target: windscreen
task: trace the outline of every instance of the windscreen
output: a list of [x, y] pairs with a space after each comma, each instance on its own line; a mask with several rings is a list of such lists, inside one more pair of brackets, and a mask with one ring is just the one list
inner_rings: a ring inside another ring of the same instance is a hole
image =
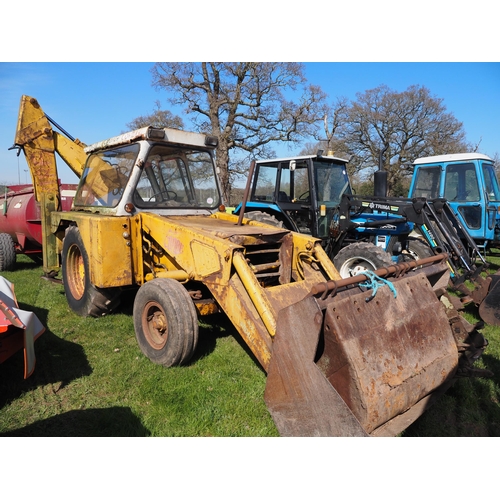
[[440, 198], [440, 185], [441, 167], [427, 167], [425, 168], [418, 168], [413, 190], [411, 194], [412, 197], [420, 197], [432, 199]]
[[317, 195], [318, 205], [325, 205], [328, 207], [337, 206], [340, 202], [341, 198], [343, 194], [351, 194], [351, 189], [345, 164], [343, 163], [337, 163], [314, 161], [314, 169], [316, 177]]
[[152, 148], [149, 154], [135, 192], [134, 201], [137, 206], [143, 208], [157, 207], [162, 208], [170, 208], [185, 207], [214, 209], [220, 205], [220, 199], [214, 171], [214, 167], [211, 155], [205, 151], [197, 151], [161, 145], [157, 145]]
[[498, 181], [494, 167], [492, 164], [482, 164], [486, 192], [489, 200], [492, 201], [500, 201], [500, 191]]
[[102, 151], [92, 155], [88, 158], [79, 189], [75, 197], [74, 206], [92, 206], [115, 207], [118, 203], [128, 182], [129, 177], [136, 160], [139, 150], [139, 144], [132, 144], [126, 146], [106, 151]]

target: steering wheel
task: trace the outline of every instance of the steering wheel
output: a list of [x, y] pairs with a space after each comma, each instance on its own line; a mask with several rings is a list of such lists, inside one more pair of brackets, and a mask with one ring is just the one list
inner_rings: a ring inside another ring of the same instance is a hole
[[309, 190], [304, 192], [300, 195], [299, 194], [298, 200], [304, 201], [308, 201], [310, 196], [310, 192]]
[[174, 201], [177, 200], [177, 193], [174, 191], [168, 190], [164, 190], [155, 193], [150, 197], [148, 201], [150, 201], [157, 196], [164, 194], [168, 195], [167, 196], [167, 201], [172, 200]]

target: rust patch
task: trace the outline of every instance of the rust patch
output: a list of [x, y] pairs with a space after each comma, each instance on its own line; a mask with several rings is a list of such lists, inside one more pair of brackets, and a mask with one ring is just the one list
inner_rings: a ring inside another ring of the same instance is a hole
[[[354, 413], [368, 433], [405, 411], [442, 384], [445, 379], [454, 375], [458, 365], [458, 354], [454, 338], [444, 309], [425, 278], [414, 276], [394, 281], [398, 294], [396, 299], [388, 287], [379, 288], [375, 299], [365, 304], [364, 299], [372, 295], [370, 291], [340, 298], [326, 308], [325, 324], [330, 326], [329, 335], [325, 333], [323, 357], [328, 357], [328, 364], [323, 364], [321, 357], [317, 365], [324, 371], [325, 375]], [[334, 335], [335, 339], [327, 338]]]
[[168, 253], [175, 256], [180, 255], [183, 253], [184, 247], [183, 243], [177, 238], [173, 236], [169, 235], [168, 234], [164, 241], [164, 247]]

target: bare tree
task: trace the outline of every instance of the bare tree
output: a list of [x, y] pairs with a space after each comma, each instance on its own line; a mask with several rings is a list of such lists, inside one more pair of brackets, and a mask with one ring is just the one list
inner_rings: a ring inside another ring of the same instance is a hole
[[169, 100], [172, 104], [185, 106], [186, 113], [191, 116], [196, 130], [217, 136], [219, 141], [216, 153], [216, 159], [225, 198], [229, 199], [231, 181], [243, 169], [230, 156], [230, 152], [242, 151], [249, 156], [266, 157], [270, 155], [270, 144], [276, 141], [286, 141], [298, 143], [304, 137], [315, 137], [318, 129], [318, 121], [323, 115], [322, 106], [326, 97], [319, 87], [307, 85], [303, 72], [303, 66], [299, 63], [247, 62], [236, 62], [174, 63], [164, 62], [155, 64], [152, 70], [154, 87], [165, 90], [171, 94]]
[[323, 120], [325, 136], [326, 139], [324, 143], [328, 151], [334, 152], [337, 148], [345, 149], [343, 142], [337, 138], [340, 129], [348, 120], [349, 102], [346, 97], [339, 97], [332, 105], [325, 108], [325, 112]]
[[345, 123], [337, 128], [338, 135], [344, 141], [352, 155], [350, 165], [359, 171], [368, 167], [377, 167], [379, 162], [379, 152], [386, 150], [383, 159], [383, 168], [388, 172], [388, 195], [397, 195], [397, 186], [404, 186], [404, 178], [412, 173], [412, 161], [421, 156], [444, 154], [468, 150], [462, 123], [457, 120], [452, 114], [447, 112], [442, 99], [432, 96], [427, 88], [415, 85], [402, 92], [397, 92], [384, 85], [357, 94], [357, 100], [351, 104], [347, 113]]
[[492, 158], [494, 162], [495, 170], [497, 174], [498, 177], [500, 173], [500, 155], [497, 151]]
[[162, 110], [159, 101], [155, 101], [155, 110], [149, 115], [145, 115], [137, 117], [126, 125], [130, 131], [148, 126], [151, 126], [161, 128], [165, 127], [169, 128], [182, 129], [184, 126], [183, 121], [180, 116], [174, 115], [170, 110]]

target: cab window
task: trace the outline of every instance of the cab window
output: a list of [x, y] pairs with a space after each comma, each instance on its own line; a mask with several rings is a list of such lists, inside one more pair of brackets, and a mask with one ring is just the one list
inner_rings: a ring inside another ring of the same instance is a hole
[[480, 196], [478, 182], [475, 167], [473, 163], [464, 163], [462, 164], [447, 165], [446, 170], [445, 191], [444, 196], [448, 201], [471, 202], [475, 202], [480, 200]]
[[412, 196], [433, 199], [439, 198], [440, 194], [440, 185], [441, 167], [432, 167], [430, 168], [420, 168], [418, 169]]

